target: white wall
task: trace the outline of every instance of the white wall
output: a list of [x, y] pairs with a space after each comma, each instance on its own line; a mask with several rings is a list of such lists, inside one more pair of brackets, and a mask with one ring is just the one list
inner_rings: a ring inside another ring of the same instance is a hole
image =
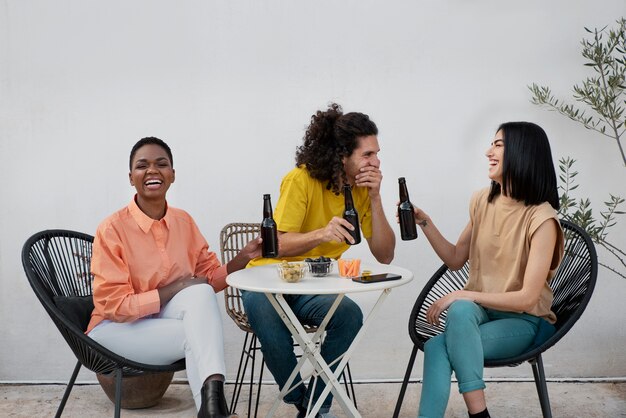
[[[552, 141], [554, 157], [570, 156], [578, 160], [580, 196], [588, 195], [598, 206], [610, 193], [625, 195], [626, 168], [622, 167], [614, 144], [562, 117], [532, 105], [527, 85], [535, 81], [552, 86], [557, 96], [569, 97], [572, 86], [588, 74], [578, 49], [585, 27], [611, 25], [626, 12], [625, 0], [504, 2], [498, 1], [211, 1], [0, 1], [0, 196], [0, 381], [66, 381], [75, 359], [30, 290], [20, 263], [21, 245], [33, 232], [51, 227], [93, 232], [104, 217], [128, 203], [133, 193], [127, 181], [128, 150], [141, 137], [152, 135], [165, 139], [173, 148], [177, 179], [169, 195], [170, 204], [189, 210], [216, 251], [220, 227], [230, 221], [260, 221], [263, 192], [277, 197], [280, 177], [294, 165], [294, 151], [313, 112], [336, 100], [347, 110], [367, 112], [379, 126], [386, 215], [393, 221], [398, 176], [406, 176], [413, 201], [429, 212], [449, 238], [454, 240], [466, 222], [470, 192], [487, 184], [484, 151], [499, 123], [510, 120], [531, 120], [543, 125]], [[546, 371], [550, 377], [626, 377], [625, 281], [601, 269], [596, 293], [584, 317], [563, 341], [545, 355]], [[415, 242], [398, 241], [395, 263], [415, 271], [416, 280], [391, 294], [352, 362], [355, 379], [401, 379], [411, 347], [406, 321], [416, 295], [440, 263], [422, 236]], [[235, 372], [243, 334], [224, 316], [230, 377]], [[529, 366], [487, 371], [490, 376], [530, 376]], [[613, 233], [615, 244], [626, 249], [625, 218]], [[372, 297], [359, 297], [359, 304], [371, 307]], [[418, 362], [413, 376], [421, 376], [421, 355]], [[80, 380], [93, 380], [93, 374], [82, 372]], [[350, 251], [365, 256], [364, 246]]]

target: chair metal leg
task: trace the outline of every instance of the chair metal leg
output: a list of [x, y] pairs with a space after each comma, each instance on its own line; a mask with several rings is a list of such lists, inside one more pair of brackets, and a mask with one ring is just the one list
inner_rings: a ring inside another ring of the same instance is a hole
[[262, 356], [261, 361], [261, 365], [258, 383], [258, 387], [255, 407], [254, 418], [257, 418], [259, 404], [261, 391], [262, 387], [262, 382], [263, 372], [265, 365], [264, 359]]
[[[248, 348], [248, 357], [251, 358], [252, 363], [251, 364], [250, 379], [249, 384], [248, 405], [247, 416], [251, 418], [252, 399], [253, 393], [254, 377], [256, 361], [257, 342], [258, 342], [256, 335], [252, 333], [252, 339], [250, 344]], [[257, 397], [258, 400], [258, 394]], [[255, 415], [256, 418], [256, 412]]]
[[343, 370], [341, 375], [344, 381], [344, 385], [349, 398], [353, 401], [355, 408], [359, 409], [358, 408], [354, 388], [350, 367], [349, 363], [347, 363], [345, 369]]
[[81, 367], [80, 361], [77, 361], [76, 365], [67, 386], [59, 406], [56, 413], [55, 418], [60, 418], [64, 409], [66, 403], [74, 384], [78, 374]]
[[541, 354], [539, 354], [536, 358], [529, 361], [532, 367], [535, 382], [540, 402], [543, 418], [552, 418], [550, 403], [549, 398]]
[[399, 396], [397, 401], [393, 415], [393, 418], [398, 418], [401, 408], [412, 369], [417, 355], [418, 347], [414, 345], [405, 374], [402, 384]]
[[230, 405], [230, 411], [233, 415], [236, 411], [236, 408], [239, 398], [243, 384], [245, 373], [250, 355], [251, 348], [253, 341], [248, 338], [254, 339], [254, 334], [246, 333], [243, 345], [239, 364], [234, 387]]
[[120, 418], [121, 409], [122, 387], [122, 369], [120, 368], [114, 371], [115, 377], [115, 382], [116, 380], [115, 387], [115, 418]]
[[263, 375], [264, 360], [262, 360], [260, 374], [258, 382], [257, 395], [254, 414], [251, 416], [254, 390], [255, 378], [256, 354], [259, 349], [258, 340], [254, 333], [246, 333], [243, 345], [232, 397], [231, 396], [230, 413], [234, 415], [244, 383], [249, 361], [251, 362], [250, 367], [250, 374], [248, 400], [247, 417], [257, 416], [260, 397], [262, 379]]
[[256, 364], [256, 353], [261, 349], [257, 336], [253, 333], [248, 332], [244, 340], [239, 361], [239, 367], [237, 371], [237, 377], [235, 380], [235, 387], [233, 391], [233, 395], [230, 402], [230, 413], [234, 414], [239, 402], [239, 397], [244, 384], [245, 384], [246, 372], [248, 369], [248, 361], [251, 361], [250, 368], [250, 379], [248, 383], [248, 417], [256, 417], [259, 410], [259, 402], [261, 398], [261, 384], [263, 380], [263, 369], [265, 366], [265, 361], [261, 355], [261, 368], [257, 384], [256, 397], [254, 408], [254, 415], [252, 415], [252, 407], [254, 392], [254, 387], [255, 381], [254, 376]]

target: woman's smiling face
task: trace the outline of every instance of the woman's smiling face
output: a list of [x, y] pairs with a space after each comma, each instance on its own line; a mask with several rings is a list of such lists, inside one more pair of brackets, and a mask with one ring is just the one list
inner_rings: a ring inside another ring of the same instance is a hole
[[134, 155], [129, 176], [130, 182], [136, 189], [139, 202], [144, 201], [165, 200], [166, 193], [170, 186], [175, 181], [175, 171], [165, 149], [158, 145], [154, 144], [146, 144], [138, 149]]
[[504, 146], [505, 148], [504, 132], [500, 129], [496, 134], [493, 141], [485, 154], [488, 159], [489, 167], [488, 177], [499, 184], [502, 184], [503, 172], [502, 168], [504, 161]]

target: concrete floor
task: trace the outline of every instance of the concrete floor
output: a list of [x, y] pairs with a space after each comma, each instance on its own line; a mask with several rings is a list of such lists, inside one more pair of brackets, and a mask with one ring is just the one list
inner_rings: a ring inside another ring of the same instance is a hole
[[[550, 383], [548, 385], [554, 417], [613, 417], [626, 417], [626, 382], [614, 383]], [[5, 385], [0, 385], [0, 417], [53, 417], [64, 391], [65, 385]], [[488, 404], [492, 416], [512, 418], [519, 417], [540, 417], [541, 413], [537, 396], [533, 382], [521, 382], [503, 383], [489, 382], [487, 390]], [[74, 386], [64, 412], [63, 417], [91, 418], [112, 417], [114, 408], [98, 384]], [[387, 418], [392, 416], [400, 385], [393, 383], [357, 384], [355, 388], [359, 410], [363, 417]], [[191, 418], [197, 416], [190, 392], [186, 384], [174, 383], [169, 388], [160, 403], [153, 408], [140, 410], [122, 410], [122, 417], [174, 417]], [[409, 386], [400, 417], [416, 417], [420, 386], [414, 383]], [[453, 389], [446, 417], [468, 417], [461, 396]], [[277, 394], [276, 385], [263, 385], [259, 416], [265, 416]], [[282, 404], [275, 416], [279, 418], [293, 418], [296, 410], [291, 406]], [[246, 416], [246, 405], [241, 401], [237, 409], [241, 418]], [[334, 404], [332, 411], [340, 418], [347, 416]], [[231, 393], [233, 385], [226, 385], [227, 395]]]

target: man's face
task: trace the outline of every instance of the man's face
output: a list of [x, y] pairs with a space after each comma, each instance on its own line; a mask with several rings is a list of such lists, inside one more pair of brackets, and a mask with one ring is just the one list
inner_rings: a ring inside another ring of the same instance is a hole
[[351, 185], [354, 185], [355, 181], [355, 176], [359, 173], [361, 168], [369, 166], [380, 168], [380, 161], [378, 158], [378, 154], [380, 150], [376, 134], [367, 136], [358, 137], [357, 140], [358, 145], [353, 151], [351, 155], [343, 158], [344, 169]]

